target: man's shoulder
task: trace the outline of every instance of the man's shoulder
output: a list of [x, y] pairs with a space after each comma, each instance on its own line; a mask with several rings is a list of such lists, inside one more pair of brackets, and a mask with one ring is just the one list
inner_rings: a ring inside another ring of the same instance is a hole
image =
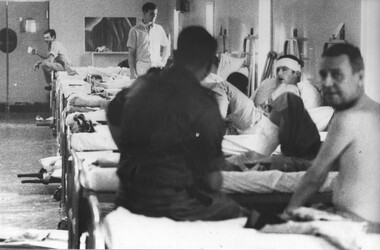
[[138, 23], [130, 29], [132, 30], [130, 31], [145, 30], [145, 26], [140, 22], [141, 23]]
[[54, 46], [55, 47], [59, 46], [63, 46], [63, 45], [60, 41], [56, 40], [52, 41], [51, 44], [52, 48]]
[[305, 90], [314, 91], [318, 91], [317, 87], [314, 85], [308, 80], [303, 80], [299, 82], [298, 81], [297, 86], [300, 90], [300, 91]]
[[50, 51], [52, 50], [56, 51], [60, 51], [66, 48], [64, 46], [60, 41], [55, 40], [53, 41], [52, 42], [50, 47]]
[[162, 25], [158, 24], [159, 23], [154, 23], [153, 28], [162, 29], [163, 29]]

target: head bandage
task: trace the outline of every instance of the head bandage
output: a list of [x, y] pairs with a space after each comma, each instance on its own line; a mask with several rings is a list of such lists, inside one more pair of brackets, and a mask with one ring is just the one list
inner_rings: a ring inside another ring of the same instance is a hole
[[301, 65], [296, 61], [290, 58], [281, 58], [276, 62], [275, 66], [276, 70], [278, 67], [286, 67], [294, 71], [301, 71]]

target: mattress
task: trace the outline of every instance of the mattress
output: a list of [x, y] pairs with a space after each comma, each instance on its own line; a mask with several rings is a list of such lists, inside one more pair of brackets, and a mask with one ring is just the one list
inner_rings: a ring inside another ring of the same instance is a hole
[[[312, 235], [263, 233], [252, 229], [247, 229], [243, 228], [245, 221], [244, 217], [230, 220], [213, 222], [206, 221], [184, 222], [178, 222], [165, 218], [153, 218], [140, 215], [134, 214], [119, 206], [119, 208], [107, 215], [102, 225], [105, 242], [110, 249], [272, 249], [311, 249], [315, 250], [320, 249], [338, 249], [336, 246], [331, 244], [323, 238]], [[377, 249], [380, 242], [380, 235], [365, 234], [360, 237], [361, 249]]]

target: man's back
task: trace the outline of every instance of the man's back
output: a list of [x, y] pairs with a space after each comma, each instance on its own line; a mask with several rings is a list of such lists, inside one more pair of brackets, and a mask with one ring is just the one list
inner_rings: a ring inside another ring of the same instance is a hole
[[341, 112], [337, 112], [332, 122], [330, 132], [344, 138], [348, 144], [339, 157], [336, 164], [339, 168], [339, 174], [333, 187], [333, 201], [337, 208], [343, 211], [353, 213], [367, 220], [375, 222], [380, 222], [380, 198], [378, 194], [380, 193], [380, 184], [379, 180], [380, 172], [380, 140], [378, 133], [380, 130], [380, 105], [374, 102], [367, 97], [363, 97], [355, 107]]
[[202, 178], [213, 172], [217, 171], [225, 164], [221, 149], [221, 143], [224, 126], [215, 101], [207, 89], [201, 87], [197, 81], [186, 72], [176, 69], [170, 69], [161, 73], [152, 73], [138, 79], [127, 98], [122, 119], [121, 151], [122, 155], [121, 164], [118, 173], [122, 185], [117, 200], [117, 204], [125, 207], [133, 212], [153, 216], [164, 216], [178, 220], [213, 219], [220, 219], [231, 218], [231, 207], [238, 209], [237, 205], [229, 201], [216, 207], [214, 203], [219, 200], [215, 195], [219, 196], [218, 192], [211, 193], [202, 185]]
[[71, 60], [68, 53], [67, 49], [64, 47], [62, 43], [56, 40], [51, 43], [51, 47], [49, 49], [49, 53], [53, 55], [54, 57], [54, 62], [60, 63], [61, 64], [65, 67], [71, 65]]

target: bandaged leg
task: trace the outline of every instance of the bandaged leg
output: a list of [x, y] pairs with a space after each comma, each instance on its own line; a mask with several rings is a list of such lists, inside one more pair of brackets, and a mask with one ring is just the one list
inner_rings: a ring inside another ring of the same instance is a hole
[[253, 134], [254, 142], [250, 144], [249, 150], [239, 155], [231, 156], [226, 160], [233, 165], [238, 166], [243, 170], [247, 169], [246, 168], [245, 164], [249, 164], [262, 159], [266, 158], [272, 154], [275, 150], [279, 144], [279, 127], [272, 123], [266, 116], [262, 116], [261, 120], [255, 126]]

